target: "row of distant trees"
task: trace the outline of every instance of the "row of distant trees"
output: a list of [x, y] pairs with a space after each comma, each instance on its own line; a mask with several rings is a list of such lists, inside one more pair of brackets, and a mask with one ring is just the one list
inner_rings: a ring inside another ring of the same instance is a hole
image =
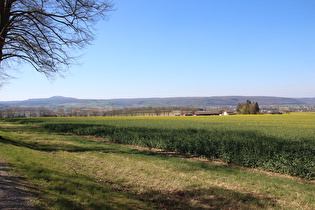
[[158, 116], [162, 115], [167, 116], [171, 115], [172, 112], [176, 110], [180, 110], [181, 114], [187, 111], [194, 111], [198, 108], [184, 107], [155, 107], [149, 106], [147, 107], [132, 108], [114, 109], [109, 110], [107, 109], [102, 109], [95, 107], [96, 108], [86, 107], [80, 107], [60, 108], [56, 109], [58, 110], [53, 110], [49, 108], [45, 107], [36, 107], [38, 108], [30, 107], [11, 107], [1, 110], [0, 111], [0, 117], [5, 118], [31, 117], [69, 117], [92, 116], [118, 116], [122, 115], [127, 116]]
[[178, 108], [174, 107], [155, 107], [150, 106], [146, 107], [128, 108], [119, 109], [107, 110], [103, 111], [102, 115], [105, 116], [116, 116], [121, 115], [134, 116], [138, 115], [149, 116], [161, 116], [159, 115], [169, 116], [173, 111], [174, 110]]
[[56, 116], [56, 113], [52, 110], [48, 108], [44, 107], [32, 108], [34, 107], [11, 107], [1, 110], [0, 111], [0, 117], [3, 118], [9, 118], [28, 117], [39, 117], [52, 116]]

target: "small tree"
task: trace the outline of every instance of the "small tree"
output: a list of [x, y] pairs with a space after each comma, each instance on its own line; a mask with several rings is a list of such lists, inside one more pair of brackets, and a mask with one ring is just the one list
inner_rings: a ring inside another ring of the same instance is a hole
[[147, 113], [148, 111], [149, 116], [151, 116], [151, 114], [153, 111], [153, 110], [152, 106], [148, 106], [147, 109]]
[[56, 115], [59, 117], [64, 117], [65, 116], [65, 112], [63, 108], [58, 108], [57, 112], [56, 110]]
[[260, 108], [259, 107], [258, 102], [255, 103], [255, 108], [256, 114], [260, 112]]
[[241, 114], [247, 114], [247, 108], [248, 107], [244, 106], [243, 107], [241, 110]]
[[245, 106], [245, 103], [238, 103], [236, 111], [239, 113], [241, 113], [242, 108]]
[[254, 103], [250, 105], [249, 108], [249, 114], [256, 114], [257, 113], [255, 103]]
[[170, 105], [169, 107], [166, 108], [167, 114], [168, 112], [168, 116], [169, 116], [173, 109]]
[[155, 107], [154, 109], [154, 113], [157, 115], [155, 116], [159, 116], [161, 113], [160, 107]]
[[36, 110], [38, 111], [38, 116], [41, 117], [50, 117], [55, 116], [55, 112], [52, 110], [46, 107], [40, 107]]
[[91, 114], [89, 115], [94, 116], [99, 116], [100, 114], [100, 109], [96, 107], [92, 108], [91, 109]]

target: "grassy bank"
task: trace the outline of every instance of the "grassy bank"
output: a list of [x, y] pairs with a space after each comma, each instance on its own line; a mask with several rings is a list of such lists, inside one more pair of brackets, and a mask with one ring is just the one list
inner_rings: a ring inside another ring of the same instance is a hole
[[11, 166], [15, 172], [26, 179], [32, 191], [37, 195], [38, 201], [37, 205], [42, 208], [59, 209], [98, 209], [111, 208], [116, 209], [185, 208], [221, 208], [258, 209], [273, 208], [294, 209], [298, 208], [315, 209], [314, 191], [314, 182], [277, 174], [269, 173], [253, 169], [248, 169], [196, 158], [185, 158], [173, 157], [146, 150], [139, 150], [126, 146], [104, 142], [90, 138], [68, 135], [50, 131], [42, 128], [19, 124], [13, 124], [6, 122], [0, 122], [1, 129], [0, 154]]

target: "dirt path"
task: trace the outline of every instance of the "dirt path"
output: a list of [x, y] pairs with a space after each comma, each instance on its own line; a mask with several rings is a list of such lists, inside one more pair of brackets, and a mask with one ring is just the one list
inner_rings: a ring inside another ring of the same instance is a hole
[[7, 164], [3, 163], [1, 156], [0, 157], [0, 209], [35, 209], [33, 203], [29, 197], [33, 194], [32, 193], [28, 191], [23, 183], [23, 181], [17, 177], [13, 176]]

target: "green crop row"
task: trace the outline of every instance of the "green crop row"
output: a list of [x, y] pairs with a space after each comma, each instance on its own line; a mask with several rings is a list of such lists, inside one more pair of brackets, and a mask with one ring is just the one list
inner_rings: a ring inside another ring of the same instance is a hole
[[212, 159], [218, 158], [228, 163], [251, 167], [260, 167], [270, 171], [278, 172], [311, 179], [315, 179], [315, 148], [313, 139], [301, 138], [297, 141], [289, 140], [275, 136], [270, 136], [263, 132], [248, 130], [227, 129], [221, 130], [216, 128], [212, 129], [178, 128], [180, 129], [173, 128], [133, 127], [115, 126], [113, 125], [81, 123], [59, 122], [51, 123], [46, 122], [42, 124], [45, 128], [64, 132], [101, 137], [117, 143], [136, 145], [155, 148], [183, 153], [192, 154]]

